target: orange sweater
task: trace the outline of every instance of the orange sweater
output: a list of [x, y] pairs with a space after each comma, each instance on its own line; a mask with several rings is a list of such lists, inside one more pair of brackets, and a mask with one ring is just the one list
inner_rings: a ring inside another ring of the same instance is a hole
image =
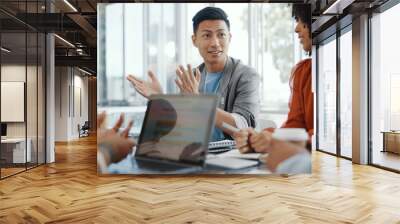
[[312, 82], [312, 77], [311, 73], [312, 59], [306, 59], [299, 62], [292, 70], [292, 74], [290, 80], [291, 96], [289, 102], [289, 111], [287, 119], [282, 126], [282, 128], [305, 128], [309, 135], [311, 140], [314, 131], [313, 124], [313, 105]]

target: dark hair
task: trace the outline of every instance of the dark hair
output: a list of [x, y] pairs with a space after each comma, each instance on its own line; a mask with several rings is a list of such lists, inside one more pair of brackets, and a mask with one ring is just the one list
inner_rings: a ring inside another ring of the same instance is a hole
[[196, 14], [192, 19], [193, 23], [193, 31], [195, 34], [197, 30], [200, 23], [205, 20], [224, 20], [227, 25], [229, 31], [230, 29], [230, 23], [227, 17], [228, 17], [226, 13], [221, 9], [216, 7], [208, 7], [204, 8], [198, 12]]
[[309, 4], [305, 4], [297, 3], [292, 5], [292, 18], [293, 16], [296, 20], [297, 21], [299, 20], [307, 26], [309, 30], [309, 35], [311, 38], [311, 21], [312, 23], [311, 14], [311, 5]]

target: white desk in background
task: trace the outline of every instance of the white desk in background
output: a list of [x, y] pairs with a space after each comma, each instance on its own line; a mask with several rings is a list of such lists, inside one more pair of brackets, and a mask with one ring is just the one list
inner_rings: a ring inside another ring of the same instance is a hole
[[[26, 149], [26, 154], [25, 151], [25, 138], [4, 138], [6, 139], [1, 139], [1, 155], [2, 159], [5, 159], [7, 163], [20, 163], [31, 162], [31, 147], [32, 143], [30, 138], [27, 138], [26, 141], [28, 143]], [[12, 159], [11, 161], [11, 157], [12, 155]]]

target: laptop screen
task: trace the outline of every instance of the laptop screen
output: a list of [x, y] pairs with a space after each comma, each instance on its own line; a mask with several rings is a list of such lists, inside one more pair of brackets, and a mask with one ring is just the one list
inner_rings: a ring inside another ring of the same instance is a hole
[[1, 123], [1, 136], [7, 136], [7, 124], [5, 123]]
[[147, 157], [200, 165], [204, 163], [211, 131], [214, 124], [215, 113], [218, 99], [216, 95], [159, 95], [151, 97], [149, 101], [136, 152], [136, 156], [141, 157]]

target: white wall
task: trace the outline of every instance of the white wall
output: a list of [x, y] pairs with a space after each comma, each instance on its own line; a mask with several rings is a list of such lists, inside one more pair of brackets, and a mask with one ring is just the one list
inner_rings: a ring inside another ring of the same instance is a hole
[[[2, 65], [1, 68], [1, 81], [19, 81], [23, 82], [27, 81], [25, 79], [26, 69], [25, 65]], [[25, 137], [25, 123], [23, 122], [10, 122], [12, 123], [7, 123], [7, 136], [10, 137]], [[7, 108], [1, 108], [1, 110], [7, 110]]]
[[[55, 103], [55, 44], [54, 35], [50, 33], [46, 35], [46, 75], [45, 79], [46, 85], [46, 128], [46, 163], [56, 162], [55, 161]], [[53, 5], [49, 1], [45, 4], [51, 11], [55, 11]]]
[[[1, 82], [24, 82], [26, 86], [26, 106], [24, 105], [21, 112], [27, 115], [26, 120], [21, 122], [7, 122], [7, 137], [12, 138], [24, 138], [26, 134], [31, 144], [30, 146], [32, 153], [33, 162], [36, 162], [36, 158], [39, 158], [39, 163], [44, 163], [44, 150], [45, 145], [44, 138], [45, 133], [44, 128], [45, 123], [43, 110], [44, 108], [44, 94], [45, 90], [43, 89], [44, 85], [43, 80], [44, 75], [41, 66], [35, 66], [22, 64], [18, 64], [3, 64], [1, 67]], [[2, 112], [13, 113], [10, 107], [1, 107]], [[2, 95], [2, 98], [7, 96]], [[37, 152], [40, 155], [37, 157]]]
[[78, 124], [83, 125], [88, 119], [88, 78], [77, 69], [70, 67], [56, 67], [55, 100], [55, 123], [56, 127], [55, 136], [55, 141], [67, 141], [79, 138], [78, 137]]
[[66, 141], [68, 138], [68, 121], [67, 117], [69, 116], [68, 111], [68, 102], [69, 98], [68, 93], [69, 78], [67, 74], [68, 74], [68, 67], [56, 67], [55, 70], [55, 141]]
[[[25, 76], [27, 70], [28, 74], [28, 78], [27, 99], [28, 108], [29, 107], [27, 115], [28, 122], [30, 122], [28, 125], [28, 130], [31, 126], [36, 131], [36, 121], [37, 117], [36, 113], [32, 113], [32, 111], [36, 111], [37, 104], [36, 93], [36, 80], [31, 79], [31, 74], [36, 74], [36, 67], [32, 66], [25, 67], [25, 65], [10, 64], [8, 65], [2, 65], [1, 70], [1, 81], [8, 81], [13, 82], [17, 81], [26, 83]], [[7, 133], [8, 137], [25, 137], [25, 122], [8, 122]], [[3, 108], [0, 110], [6, 110], [9, 108]], [[30, 123], [34, 121], [35, 125]]]

